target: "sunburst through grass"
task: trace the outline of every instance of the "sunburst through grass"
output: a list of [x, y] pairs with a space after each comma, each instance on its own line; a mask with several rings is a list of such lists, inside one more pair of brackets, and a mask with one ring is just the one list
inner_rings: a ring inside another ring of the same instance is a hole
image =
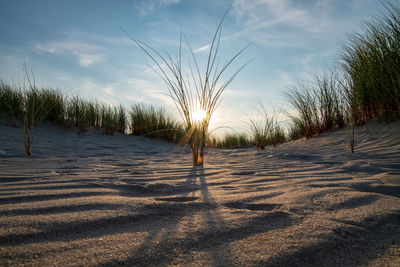
[[192, 119], [194, 123], [200, 123], [204, 120], [206, 120], [207, 116], [207, 112], [205, 110], [201, 109], [197, 109], [193, 112], [192, 117]]
[[[166, 52], [162, 53], [156, 50], [146, 43], [136, 39], [127, 33], [131, 40], [144, 51], [155, 65], [156, 71], [164, 81], [168, 89], [169, 95], [174, 102], [180, 114], [183, 119], [186, 133], [181, 143], [189, 144], [192, 150], [192, 157], [194, 166], [203, 165], [204, 155], [204, 150], [209, 133], [209, 127], [210, 121], [214, 112], [221, 101], [221, 96], [223, 92], [236, 76], [247, 64], [245, 64], [240, 67], [224, 81], [222, 81], [224, 74], [232, 64], [247, 47], [243, 48], [223, 64], [219, 64], [220, 60], [219, 56], [222, 27], [223, 22], [229, 10], [229, 8], [222, 18], [213, 36], [208, 53], [205, 70], [201, 71], [194, 52], [185, 36], [181, 32], [179, 50], [176, 59]], [[191, 62], [187, 68], [182, 63], [182, 39], [184, 39], [191, 58]]]

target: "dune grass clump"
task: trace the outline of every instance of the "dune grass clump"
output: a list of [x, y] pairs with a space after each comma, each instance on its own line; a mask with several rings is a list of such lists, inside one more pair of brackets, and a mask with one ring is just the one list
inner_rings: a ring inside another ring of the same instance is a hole
[[128, 117], [126, 109], [120, 104], [118, 107], [114, 107], [114, 118], [116, 125], [115, 130], [118, 132], [122, 133], [126, 133], [128, 122]]
[[371, 23], [366, 24], [362, 33], [356, 35], [347, 42], [342, 57], [342, 65], [345, 73], [348, 79], [348, 94], [355, 124], [360, 125], [371, 119], [383, 114], [387, 122], [399, 116], [400, 110], [400, 8], [390, 3], [385, 4], [386, 12], [381, 18], [376, 17]]
[[87, 106], [86, 102], [79, 97], [78, 96], [74, 96], [73, 98], [68, 101], [66, 108], [66, 124], [70, 127], [77, 127], [82, 133], [87, 132], [87, 128], [89, 125], [89, 118], [88, 113]]
[[84, 133], [88, 131], [88, 127], [92, 127], [105, 129], [105, 133], [108, 135], [113, 135], [115, 131], [125, 133], [128, 125], [128, 121], [126, 109], [121, 105], [114, 107], [105, 104], [101, 104], [96, 101], [91, 101], [85, 100], [77, 96], [75, 96], [67, 102], [66, 106], [65, 125], [68, 127], [77, 127], [80, 131], [80, 133]]
[[60, 92], [58, 91], [47, 89], [39, 89], [36, 87], [34, 77], [29, 77], [25, 67], [25, 72], [27, 76], [28, 86], [12, 86], [4, 82], [1, 82], [0, 87], [0, 117], [9, 118], [15, 127], [19, 127], [19, 123], [22, 123], [23, 127], [23, 132], [25, 151], [27, 155], [32, 155], [32, 145], [36, 128], [40, 124], [42, 120], [48, 120], [55, 121], [62, 120], [63, 114], [63, 98]]
[[116, 118], [113, 107], [104, 104], [102, 105], [101, 106], [101, 123], [100, 127], [106, 130], [106, 134], [109, 135], [114, 135], [115, 130], [117, 125]]
[[177, 143], [185, 137], [185, 132], [182, 126], [174, 119], [162, 108], [157, 110], [151, 106], [146, 106], [139, 104], [134, 105], [129, 113], [121, 104], [118, 106], [112, 106], [96, 101], [87, 100], [78, 96], [64, 96], [59, 90], [49, 89], [39, 89], [35, 85], [32, 78], [27, 89], [22, 86], [14, 86], [2, 81], [0, 83], [0, 118], [7, 120], [17, 127], [24, 126], [24, 141], [27, 153], [31, 155], [31, 145], [35, 127], [39, 125], [41, 121], [45, 120], [67, 128], [78, 128], [80, 133], [85, 133], [92, 127], [98, 130], [102, 129], [106, 135], [112, 135], [116, 132], [127, 134], [130, 130], [134, 135], [138, 135]]
[[247, 148], [253, 146], [254, 146], [254, 144], [252, 140], [247, 134], [243, 133], [227, 133], [221, 138], [216, 138], [211, 137], [207, 144], [207, 146], [215, 148], [228, 149]]
[[195, 54], [186, 38], [185, 39], [187, 48], [191, 56], [191, 60], [194, 68], [190, 67], [186, 68], [182, 63], [182, 32], [180, 39], [180, 46], [176, 60], [166, 52], [164, 55], [145, 43], [130, 36], [132, 41], [142, 49], [156, 66], [158, 73], [164, 81], [168, 89], [169, 95], [174, 102], [184, 122], [185, 134], [184, 138], [182, 142], [190, 145], [192, 152], [192, 159], [194, 166], [203, 165], [204, 159], [204, 150], [209, 134], [209, 127], [210, 121], [214, 112], [221, 100], [221, 96], [224, 91], [246, 64], [240, 67], [224, 81], [222, 81], [224, 74], [246, 47], [235, 54], [222, 65], [219, 64], [219, 55], [222, 27], [223, 22], [228, 12], [226, 12], [222, 18], [216, 30], [211, 42], [207, 58], [205, 70], [201, 71], [197, 60]]
[[[44, 120], [58, 124], [66, 128], [78, 128], [80, 133], [84, 133], [88, 131], [91, 126], [98, 130], [103, 129], [107, 135], [112, 135], [116, 132], [127, 133], [130, 129], [134, 135], [140, 135], [172, 142], [178, 142], [183, 138], [185, 134], [181, 126], [177, 121], [167, 114], [163, 107], [158, 110], [151, 106], [145, 106], [141, 104], [135, 104], [129, 113], [123, 105], [112, 106], [75, 96], [66, 97], [59, 90], [49, 89], [39, 89], [32, 85], [28, 90], [21, 87], [13, 86], [1, 81], [0, 84], [0, 117], [10, 121], [17, 128], [20, 122], [25, 123], [30, 121], [33, 126], [32, 117], [32, 111], [38, 118], [38, 122]], [[30, 114], [28, 119], [27, 114]]]
[[327, 130], [337, 127], [343, 128], [349, 122], [349, 114], [346, 99], [344, 94], [345, 90], [342, 84], [338, 79], [337, 75], [331, 74], [324, 74], [322, 78], [316, 76], [314, 83], [300, 85], [288, 91], [284, 92], [285, 97], [294, 110], [295, 114], [288, 114], [291, 121], [291, 126], [289, 130], [289, 138], [294, 139], [302, 137], [310, 138], [320, 134]]
[[19, 91], [9, 84], [3, 81], [0, 81], [0, 118], [5, 118], [7, 119], [11, 117], [11, 121], [16, 127], [16, 121], [18, 117], [22, 114], [22, 92]]
[[35, 86], [31, 85], [29, 89], [26, 90], [21, 94], [22, 98], [22, 110], [23, 126], [23, 130], [25, 150], [27, 155], [32, 155], [31, 148], [34, 136], [34, 131], [38, 125], [44, 118], [49, 107], [46, 102], [42, 101], [45, 100], [41, 98], [40, 92]]
[[179, 138], [183, 138], [183, 130], [179, 123], [166, 113], [165, 109], [161, 108], [157, 109], [152, 106], [146, 106], [143, 104], [137, 104], [133, 105], [129, 114], [131, 125], [130, 125], [132, 134], [138, 136], [145, 136], [150, 138], [154, 138], [161, 139], [166, 141], [175, 142], [179, 142]]
[[278, 114], [275, 110], [272, 115], [268, 114], [263, 104], [259, 101], [260, 108], [255, 109], [257, 113], [256, 116], [249, 117], [247, 122], [249, 129], [249, 133], [253, 142], [259, 150], [264, 150], [266, 146], [271, 145], [275, 147], [280, 143], [286, 142], [286, 136], [283, 128], [278, 120]]
[[54, 122], [58, 124], [62, 124], [64, 121], [64, 110], [66, 98], [63, 95], [59, 90], [47, 89], [42, 89], [38, 92], [40, 100], [40, 101], [44, 103], [48, 106], [44, 115], [44, 120], [50, 121]]
[[[25, 72], [28, 83], [28, 87], [22, 86], [17, 91], [20, 97], [21, 105], [21, 113], [23, 125], [23, 130], [24, 142], [25, 150], [27, 155], [31, 155], [32, 151], [31, 149], [34, 137], [34, 134], [38, 125], [48, 116], [57, 116], [57, 104], [59, 104], [58, 94], [57, 92], [43, 89], [38, 89], [35, 83], [35, 79], [33, 75], [29, 77], [27, 69], [25, 65]], [[16, 125], [19, 122], [16, 120]]]

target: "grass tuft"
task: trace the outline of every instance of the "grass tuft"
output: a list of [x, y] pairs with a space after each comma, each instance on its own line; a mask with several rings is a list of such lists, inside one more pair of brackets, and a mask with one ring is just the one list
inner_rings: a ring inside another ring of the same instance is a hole
[[164, 140], [172, 142], [179, 142], [184, 135], [184, 131], [180, 124], [170, 116], [166, 112], [164, 108], [156, 109], [152, 106], [146, 106], [143, 104], [137, 104], [132, 106], [131, 110], [129, 113], [131, 124], [131, 131], [133, 135], [150, 137]]
[[[212, 38], [207, 58], [205, 70], [201, 71], [197, 60], [195, 54], [186, 38], [181, 34], [178, 55], [175, 59], [167, 53], [163, 54], [159, 52], [149, 45], [132, 37], [127, 33], [133, 42], [142, 49], [156, 66], [158, 73], [167, 86], [169, 95], [174, 102], [184, 122], [185, 134], [182, 143], [189, 144], [192, 151], [192, 159], [194, 166], [203, 165], [204, 157], [204, 149], [206, 145], [209, 133], [209, 124], [214, 112], [221, 100], [221, 96], [224, 91], [246, 64], [240, 67], [230, 76], [224, 81], [222, 81], [224, 74], [232, 64], [245, 49], [246, 47], [239, 51], [224, 64], [221, 66], [218, 64], [222, 29], [223, 22], [229, 10], [229, 8], [222, 18]], [[186, 69], [182, 63], [182, 38], [185, 38], [187, 48], [191, 56], [192, 62], [194, 69], [190, 66]], [[204, 114], [201, 118], [197, 114]]]
[[215, 148], [228, 149], [246, 148], [254, 146], [254, 144], [252, 140], [247, 134], [243, 133], [227, 133], [221, 138], [217, 138], [213, 137], [209, 138], [209, 140], [207, 144], [207, 146]]
[[372, 22], [365, 24], [364, 28], [362, 32], [353, 36], [347, 43], [342, 54], [342, 60], [341, 64], [346, 75], [348, 88], [347, 93], [352, 113], [352, 117], [355, 125], [360, 125], [373, 118], [383, 115], [388, 122], [398, 117], [400, 113], [400, 8], [389, 2], [385, 4], [386, 12], [383, 16], [374, 18]]
[[264, 106], [261, 102], [259, 102], [260, 108], [256, 109], [257, 113], [256, 118], [249, 118], [247, 122], [252, 140], [259, 150], [263, 150], [266, 146], [271, 145], [275, 148], [277, 144], [285, 142], [286, 138], [284, 130], [278, 121], [278, 113], [274, 112], [272, 116], [268, 115]]
[[321, 77], [315, 76], [313, 83], [306, 84], [302, 84], [283, 93], [285, 97], [296, 113], [288, 115], [291, 121], [291, 126], [289, 129], [289, 139], [297, 139], [301, 137], [311, 138], [333, 128], [338, 127], [342, 128], [348, 123], [349, 119], [347, 104], [344, 94], [345, 90], [341, 82], [339, 82], [338, 76], [333, 73], [325, 74]]

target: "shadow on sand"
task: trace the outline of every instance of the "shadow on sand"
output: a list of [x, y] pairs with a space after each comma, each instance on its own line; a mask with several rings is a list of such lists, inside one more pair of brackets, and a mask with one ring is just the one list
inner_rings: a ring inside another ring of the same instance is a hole
[[[186, 212], [172, 218], [162, 218], [163, 222], [159, 228], [150, 230], [149, 234], [144, 242], [130, 253], [130, 257], [122, 261], [112, 261], [104, 264], [104, 266], [131, 266], [149, 263], [156, 265], [166, 265], [176, 263], [184, 255], [189, 255], [204, 252], [211, 258], [207, 259], [217, 265], [225, 264], [230, 265], [234, 265], [232, 253], [229, 249], [229, 243], [260, 233], [264, 233], [274, 229], [287, 227], [295, 222], [290, 215], [282, 211], [278, 211], [267, 213], [262, 213], [260, 216], [254, 217], [238, 227], [234, 227], [228, 224], [220, 214], [219, 207], [212, 195], [210, 194], [208, 185], [205, 178], [205, 169], [201, 167], [194, 167], [189, 174], [185, 184], [189, 186], [200, 185], [200, 198], [198, 202], [213, 208], [197, 210], [190, 212]], [[189, 219], [189, 224], [193, 223], [193, 227], [192, 231], [184, 236], [179, 236], [177, 227], [181, 223], [183, 223], [184, 219]], [[185, 198], [191, 197], [195, 198], [196, 194], [196, 189], [195, 191], [182, 193], [180, 197]], [[199, 216], [204, 225], [195, 225], [195, 222], [191, 222], [195, 214]]]

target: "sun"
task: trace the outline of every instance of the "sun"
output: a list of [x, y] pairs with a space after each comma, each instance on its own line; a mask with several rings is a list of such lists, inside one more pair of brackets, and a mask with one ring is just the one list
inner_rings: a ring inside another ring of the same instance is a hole
[[194, 111], [192, 116], [194, 121], [197, 122], [201, 122], [205, 119], [206, 119], [207, 114], [205, 110], [201, 109], [198, 109]]

